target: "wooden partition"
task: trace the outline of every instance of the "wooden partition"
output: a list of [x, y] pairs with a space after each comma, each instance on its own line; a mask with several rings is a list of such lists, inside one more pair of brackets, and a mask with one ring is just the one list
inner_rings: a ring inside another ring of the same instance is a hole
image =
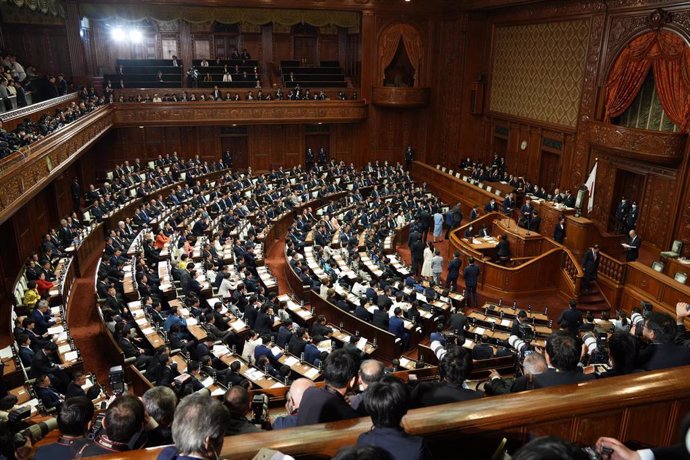
[[690, 287], [682, 284], [667, 276], [639, 262], [628, 262], [625, 274], [625, 282], [620, 303], [622, 308], [628, 311], [635, 306], [639, 306], [641, 301], [648, 301], [652, 303], [655, 309], [666, 312], [675, 317], [675, 305], [679, 302], [690, 302]]
[[[673, 369], [598, 380], [577, 385], [568, 385], [433, 407], [411, 410], [402, 422], [409, 434], [424, 436], [431, 447], [435, 458], [458, 458], [458, 448], [462, 447], [462, 459], [488, 459], [502, 438], [506, 437], [511, 452], [534, 436], [551, 435], [567, 439], [581, 445], [592, 445], [601, 436], [609, 436], [650, 446], [666, 446], [677, 441], [680, 422], [690, 410], [690, 381], [687, 377], [690, 367]], [[221, 455], [228, 459], [250, 459], [264, 446], [300, 458], [322, 458], [332, 456], [343, 446], [355, 444], [358, 436], [372, 427], [369, 417], [353, 420], [263, 433], [233, 436], [226, 439]], [[148, 450], [108, 456], [103, 459], [125, 459], [154, 460], [162, 448]]]
[[372, 357], [384, 360], [389, 361], [400, 356], [401, 351], [400, 346], [395, 343], [395, 335], [387, 331], [377, 327], [339, 308], [328, 301], [320, 297], [317, 292], [312, 292], [311, 299], [311, 304], [316, 315], [323, 314], [330, 321], [334, 323], [342, 322], [342, 327], [350, 333], [360, 332], [360, 336], [365, 338], [371, 342], [375, 339], [377, 343], [377, 347]]

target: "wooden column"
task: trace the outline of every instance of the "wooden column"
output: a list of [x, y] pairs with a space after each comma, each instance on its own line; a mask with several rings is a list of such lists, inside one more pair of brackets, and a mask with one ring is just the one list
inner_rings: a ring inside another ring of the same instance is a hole
[[[183, 20], [179, 20], [179, 58], [183, 61], [184, 73], [191, 67], [193, 58], [193, 48], [191, 31], [191, 27], [189, 23]], [[186, 87], [186, 74], [183, 74], [183, 87]]]
[[270, 65], [273, 61], [273, 29], [272, 24], [266, 24], [261, 27], [262, 36], [261, 37], [262, 42], [261, 44], [262, 54], [261, 58], [262, 73], [264, 77], [269, 77], [268, 81], [272, 83], [272, 75], [269, 75], [269, 72], [272, 72]]
[[84, 48], [80, 34], [80, 20], [81, 18], [78, 5], [75, 1], [70, 0], [65, 3], [66, 15], [65, 25], [71, 69], [71, 76], [75, 83], [79, 85], [87, 83], [87, 75]]

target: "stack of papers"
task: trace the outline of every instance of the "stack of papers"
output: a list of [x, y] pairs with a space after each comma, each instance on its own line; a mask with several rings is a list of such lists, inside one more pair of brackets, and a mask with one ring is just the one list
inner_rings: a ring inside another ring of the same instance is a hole
[[310, 378], [308, 379], [313, 379], [317, 377], [319, 372], [318, 373], [318, 369], [314, 368], [312, 368], [310, 369], [304, 373], [305, 377]]

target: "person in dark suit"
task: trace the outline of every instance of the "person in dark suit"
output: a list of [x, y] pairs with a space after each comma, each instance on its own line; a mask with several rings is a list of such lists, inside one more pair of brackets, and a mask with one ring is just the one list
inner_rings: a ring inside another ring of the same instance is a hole
[[388, 311], [377, 307], [373, 313], [372, 324], [375, 326], [388, 331], [389, 325], [389, 316]]
[[451, 332], [461, 334], [463, 333], [468, 322], [467, 316], [463, 313], [461, 309], [456, 309], [452, 309], [447, 321], [447, 327]]
[[412, 261], [412, 270], [415, 275], [419, 275], [423, 263], [424, 255], [424, 250], [426, 246], [424, 242], [420, 239], [412, 243], [411, 249]]
[[31, 341], [29, 336], [25, 334], [21, 334], [18, 339], [19, 346], [18, 351], [19, 356], [21, 361], [25, 368], [30, 368], [32, 364], [35, 354], [34, 350], [30, 349]]
[[40, 399], [44, 406], [48, 409], [55, 409], [57, 413], [59, 413], [63, 402], [64, 402], [65, 398], [62, 394], [58, 393], [55, 389], [51, 387], [51, 381], [48, 375], [45, 374], [38, 377], [35, 384], [34, 389], [38, 398]]
[[481, 394], [475, 391], [464, 389], [463, 384], [465, 380], [471, 373], [472, 362], [470, 353], [462, 347], [455, 346], [447, 350], [446, 354], [441, 358], [439, 369], [440, 382], [423, 382], [416, 386], [412, 392], [412, 407], [424, 407], [479, 398]]
[[292, 320], [288, 319], [280, 326], [276, 340], [276, 344], [281, 348], [285, 348], [291, 339], [293, 335], [293, 324]]
[[560, 244], [563, 244], [566, 237], [565, 221], [565, 217], [561, 216], [558, 223], [554, 227], [553, 239]]
[[475, 265], [475, 261], [473, 257], [470, 257], [468, 261], [468, 266], [464, 270], [465, 288], [466, 286], [467, 306], [478, 306], [477, 294], [477, 290], [478, 278], [480, 274], [480, 270], [478, 266]]
[[407, 435], [402, 427], [401, 422], [409, 407], [410, 400], [409, 391], [400, 379], [393, 376], [384, 376], [380, 381], [370, 385], [364, 393], [363, 404], [373, 423], [373, 429], [360, 435], [357, 441], [357, 446], [377, 446], [384, 450], [397, 460], [431, 460], [431, 454], [422, 437], [412, 436]]
[[577, 304], [575, 300], [571, 300], [569, 303], [569, 308], [561, 313], [561, 314], [557, 321], [560, 327], [568, 330], [575, 335], [583, 323], [583, 317], [582, 312], [577, 309]]
[[498, 212], [499, 210], [499, 206], [496, 202], [494, 198], [492, 198], [489, 203], [488, 202], [484, 208], [485, 212], [489, 213], [490, 212]]
[[274, 320], [273, 308], [268, 304], [264, 304], [266, 305], [262, 305], [256, 318], [253, 328], [255, 330], [261, 334], [271, 334]]
[[292, 336], [287, 346], [287, 351], [292, 354], [298, 357], [304, 352], [306, 345], [310, 340], [307, 329], [300, 327]]
[[68, 398], [79, 396], [87, 397], [92, 400], [96, 399], [99, 395], [100, 391], [100, 387], [96, 385], [91, 386], [86, 392], [82, 387], [87, 383], [87, 376], [82, 372], [78, 370], [72, 372], [73, 378], [66, 390], [65, 397]]
[[449, 289], [453, 291], [457, 291], [457, 280], [459, 276], [460, 269], [462, 265], [462, 261], [459, 257], [460, 253], [456, 250], [454, 253], [454, 257], [448, 264], [446, 281], [445, 285], [446, 289]]
[[683, 322], [688, 315], [687, 304], [680, 302], [676, 312], [683, 312], [676, 315], [676, 320], [666, 313], [658, 312], [652, 312], [645, 320], [642, 332], [642, 338], [650, 344], [639, 353], [640, 368], [647, 370], [657, 370], [690, 364], [690, 348], [675, 343], [677, 335], [684, 330]]
[[510, 247], [509, 242], [507, 238], [507, 235], [503, 234], [500, 238], [498, 244], [496, 248], [496, 253], [499, 263], [506, 263], [510, 258]]
[[401, 340], [402, 346], [402, 350], [406, 351], [408, 347], [409, 334], [405, 329], [402, 310], [399, 306], [394, 309], [394, 316], [390, 317], [388, 331], [392, 333]]
[[641, 245], [641, 238], [637, 235], [635, 230], [629, 230], [629, 237], [624, 245], [623, 245], [626, 250], [626, 262], [635, 261], [639, 256], [639, 249]]
[[534, 388], [534, 377], [546, 371], [548, 367], [544, 355], [534, 352], [526, 355], [522, 363], [522, 375], [512, 380], [510, 384], [504, 379], [494, 370], [491, 371], [489, 384], [484, 388], [486, 393], [492, 395], [498, 395], [502, 394], [513, 393], [530, 390]]
[[594, 380], [595, 376], [591, 374], [584, 374], [578, 366], [582, 347], [581, 341], [570, 333], [565, 331], [557, 331], [549, 336], [546, 343], [546, 359], [550, 367], [546, 372], [536, 375], [534, 380], [535, 384], [535, 388], [543, 388], [560, 385], [578, 383]]
[[411, 146], [409, 144], [405, 152], [405, 162], [407, 171], [411, 170], [412, 163], [414, 158], [414, 152]]
[[584, 273], [582, 290], [585, 294], [589, 289], [589, 284], [597, 279], [597, 272], [600, 260], [599, 253], [599, 248], [596, 244], [587, 251], [583, 260], [582, 265]]
[[323, 423], [354, 418], [358, 416], [357, 412], [353, 409], [345, 399], [345, 395], [353, 388], [357, 379], [358, 363], [350, 353], [342, 349], [338, 349], [329, 354], [324, 363], [323, 372], [326, 387], [320, 388], [313, 387], [307, 389], [303, 395], [297, 421], [297, 426], [302, 426], [319, 423]]

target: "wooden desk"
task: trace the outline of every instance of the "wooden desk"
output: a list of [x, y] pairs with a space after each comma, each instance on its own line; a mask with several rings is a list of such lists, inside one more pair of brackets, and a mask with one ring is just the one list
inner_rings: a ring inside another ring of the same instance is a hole
[[677, 258], [665, 258], [663, 260], [665, 264], [664, 273], [673, 278], [677, 272], [685, 273], [690, 275], [690, 260], [683, 260], [688, 263], [682, 263], [684, 262]]
[[503, 234], [507, 235], [510, 246], [510, 257], [529, 257], [541, 255], [543, 238], [540, 234], [517, 226], [517, 224], [512, 218], [496, 219], [491, 234]]

